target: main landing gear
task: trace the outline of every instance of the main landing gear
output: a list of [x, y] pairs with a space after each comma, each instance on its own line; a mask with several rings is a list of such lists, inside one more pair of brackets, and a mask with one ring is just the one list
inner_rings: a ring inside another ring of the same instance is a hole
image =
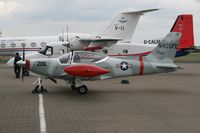
[[37, 82], [37, 84], [33, 90], [32, 89], [32, 93], [45, 93], [48, 91], [45, 89], [44, 88], [42, 85], [42, 81], [46, 78], [41, 77], [39, 78], [35, 81], [35, 85]]
[[78, 92], [80, 94], [85, 94], [89, 91], [88, 90], [87, 86], [84, 85], [77, 87], [75, 85], [71, 85], [72, 90], [74, 90]]
[[78, 92], [80, 94], [85, 94], [89, 91], [88, 90], [87, 86], [82, 84], [82, 80], [80, 78], [76, 78], [74, 79], [76, 80], [72, 81], [72, 85], [71, 86], [72, 90], [74, 90]]

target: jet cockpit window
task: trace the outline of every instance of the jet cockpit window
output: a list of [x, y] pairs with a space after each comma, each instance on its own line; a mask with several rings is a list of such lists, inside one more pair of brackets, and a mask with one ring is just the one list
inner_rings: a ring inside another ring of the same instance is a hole
[[68, 53], [69, 54], [65, 54], [61, 56], [58, 58], [61, 64], [69, 64], [70, 60], [70, 54]]
[[44, 55], [45, 55], [49, 56], [53, 54], [53, 47], [47, 46], [45, 44], [39, 52], [40, 53]]
[[106, 56], [107, 55], [97, 54], [99, 53], [89, 52], [82, 51], [78, 52], [74, 52], [73, 61], [73, 63], [93, 63], [101, 60], [105, 58]]

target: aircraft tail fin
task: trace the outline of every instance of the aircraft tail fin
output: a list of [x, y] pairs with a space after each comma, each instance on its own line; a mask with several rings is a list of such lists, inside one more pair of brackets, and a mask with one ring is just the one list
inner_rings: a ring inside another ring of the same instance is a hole
[[179, 49], [194, 48], [194, 42], [193, 27], [193, 16], [190, 14], [182, 14], [184, 15], [179, 15], [176, 20], [171, 30], [171, 32], [178, 32], [182, 33], [178, 48]]
[[124, 42], [130, 42], [132, 38], [133, 34], [135, 30], [140, 17], [142, 15], [147, 12], [149, 12], [158, 10], [160, 9], [150, 9], [146, 10], [135, 11], [125, 12], [121, 12], [116, 15], [104, 32], [100, 34], [100, 36], [108, 38], [114, 38], [123, 39]]
[[178, 46], [181, 36], [181, 33], [177, 32], [170, 32], [157, 46], [150, 54], [146, 56], [146, 59], [152, 62], [162, 64], [173, 64], [175, 58], [176, 50]]

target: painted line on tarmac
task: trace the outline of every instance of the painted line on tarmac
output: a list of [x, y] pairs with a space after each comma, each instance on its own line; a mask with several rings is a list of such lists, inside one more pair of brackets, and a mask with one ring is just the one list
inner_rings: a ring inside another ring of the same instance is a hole
[[43, 94], [39, 94], [38, 97], [39, 95], [39, 111], [40, 125], [40, 133], [47, 133], [46, 125], [45, 114], [43, 102]]

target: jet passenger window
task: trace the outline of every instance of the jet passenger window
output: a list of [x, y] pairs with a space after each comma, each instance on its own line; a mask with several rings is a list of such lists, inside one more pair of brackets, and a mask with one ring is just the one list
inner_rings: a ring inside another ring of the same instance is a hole
[[21, 43], [21, 47], [26, 47], [26, 43]]
[[3, 48], [7, 47], [6, 46], [6, 44], [2, 43], [1, 46]]
[[37, 44], [34, 42], [33, 41], [30, 45], [32, 46], [30, 47], [36, 47]]
[[11, 43], [11, 47], [16, 47], [16, 44], [15, 43]]
[[123, 52], [123, 54], [128, 54], [128, 50], [126, 49], [124, 49]]

